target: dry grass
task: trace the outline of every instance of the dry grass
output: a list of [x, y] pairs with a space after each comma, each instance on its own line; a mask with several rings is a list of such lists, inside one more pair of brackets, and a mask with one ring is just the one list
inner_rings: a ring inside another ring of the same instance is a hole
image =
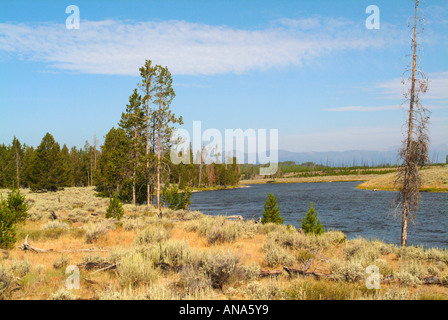
[[[226, 221], [223, 217], [208, 217], [196, 212], [187, 213], [164, 209], [164, 219], [155, 218], [153, 208], [125, 206], [125, 215], [120, 222], [105, 219], [104, 215], [108, 200], [94, 197], [93, 188], [69, 188], [61, 192], [39, 194], [24, 192], [29, 202], [32, 218], [18, 228], [18, 246], [29, 233], [29, 244], [42, 249], [64, 250], [93, 248], [105, 250], [98, 252], [42, 253], [24, 252], [16, 248], [11, 250], [9, 258], [0, 262], [0, 299], [443, 299], [448, 297], [448, 288], [443, 285], [421, 285], [423, 276], [434, 274], [448, 284], [448, 254], [447, 250], [414, 248], [401, 249], [381, 242], [356, 239], [347, 242], [341, 232], [329, 232], [320, 237], [306, 236], [280, 225], [258, 225], [251, 222]], [[289, 276], [285, 273], [275, 278], [258, 278], [260, 269], [281, 269], [283, 265], [300, 269], [309, 258], [313, 259], [308, 272], [331, 273], [335, 281]], [[87, 262], [117, 264], [117, 268], [103, 271], [80, 269], [80, 290], [65, 290], [65, 268], [69, 265], [80, 265]], [[367, 290], [365, 283], [365, 266], [376, 264], [383, 275], [392, 273], [396, 278], [390, 283], [383, 283], [380, 290]], [[52, 223], [48, 213], [51, 209], [61, 218]], [[92, 239], [87, 230], [100, 230]], [[54, 230], [64, 230], [55, 236]]]
[[[437, 167], [426, 168], [420, 171], [422, 180], [422, 186], [420, 190], [425, 191], [448, 192], [448, 166], [443, 166]], [[395, 185], [394, 185], [397, 174], [391, 173], [377, 177], [359, 185], [358, 188], [363, 189], [393, 190], [395, 190]]]

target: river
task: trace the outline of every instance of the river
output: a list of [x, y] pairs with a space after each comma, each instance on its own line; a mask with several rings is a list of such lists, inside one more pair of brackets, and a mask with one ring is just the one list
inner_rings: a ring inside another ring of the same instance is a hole
[[[276, 196], [281, 212], [281, 216], [285, 218], [284, 223], [300, 227], [300, 218], [304, 218], [312, 203], [318, 213], [318, 217], [324, 228], [343, 231], [350, 240], [359, 236], [366, 238], [383, 240], [388, 243], [400, 244], [401, 218], [394, 217], [391, 202], [398, 192], [360, 190], [355, 187], [361, 182], [334, 182], [332, 183], [301, 183], [267, 184], [252, 185], [247, 188], [199, 192], [193, 193], [191, 209], [200, 211], [210, 215], [240, 215], [247, 219], [256, 219], [262, 216], [265, 201], [271, 191]], [[408, 245], [422, 245], [427, 248], [431, 247], [448, 248], [448, 193], [421, 193], [420, 208], [415, 220], [415, 224], [410, 224], [408, 230]]]

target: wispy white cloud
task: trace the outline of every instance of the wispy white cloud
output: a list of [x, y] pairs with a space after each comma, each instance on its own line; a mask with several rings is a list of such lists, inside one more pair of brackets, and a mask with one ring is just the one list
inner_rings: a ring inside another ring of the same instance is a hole
[[[445, 105], [448, 100], [448, 71], [442, 72], [431, 73], [427, 74], [429, 81], [428, 91], [420, 97], [423, 99], [427, 100], [439, 100], [438, 102], [445, 103]], [[382, 82], [375, 85], [375, 89], [379, 89], [379, 93], [385, 98], [390, 99], [402, 99], [404, 87], [402, 83], [400, 78], [393, 79]]]
[[[393, 26], [387, 36], [366, 32], [363, 25], [357, 25], [347, 20], [316, 17], [302, 20], [284, 19], [264, 29], [250, 30], [180, 21], [143, 22], [110, 20], [96, 21], [81, 20], [80, 29], [67, 30], [63, 24], [45, 23], [32, 24], [0, 23], [0, 58], [17, 58], [48, 63], [51, 70], [58, 70], [94, 74], [136, 75], [144, 60], [150, 58], [156, 63], [169, 66], [172, 73], [190, 75], [204, 75], [230, 73], [242, 73], [252, 70], [264, 70], [278, 67], [301, 66], [304, 61], [344, 50], [362, 50], [368, 48], [378, 48], [391, 45], [394, 31]], [[313, 32], [306, 31], [313, 28]]]
[[340, 112], [347, 112], [358, 111], [362, 112], [375, 111], [398, 110], [400, 110], [400, 105], [388, 105], [386, 106], [378, 106], [374, 107], [364, 106], [349, 106], [343, 107], [327, 108], [323, 110], [325, 111]]

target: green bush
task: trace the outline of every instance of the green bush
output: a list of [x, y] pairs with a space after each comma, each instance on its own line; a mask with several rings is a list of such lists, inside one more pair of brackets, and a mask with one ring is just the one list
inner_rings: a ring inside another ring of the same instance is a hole
[[173, 210], [188, 210], [191, 203], [190, 199], [192, 194], [191, 189], [187, 188], [180, 193], [176, 184], [170, 187], [170, 188], [166, 187], [162, 190], [161, 201], [164, 205]]
[[310, 209], [308, 212], [305, 217], [305, 219], [301, 218], [301, 223], [302, 229], [305, 234], [314, 234], [319, 235], [324, 233], [324, 229], [317, 216], [318, 214], [313, 207], [312, 201], [310, 205]]
[[123, 217], [124, 213], [124, 211], [121, 203], [119, 199], [119, 198], [114, 195], [110, 200], [109, 206], [107, 208], [105, 217], [108, 218], [113, 218], [119, 220]]
[[22, 222], [26, 219], [27, 213], [28, 208], [25, 202], [25, 197], [21, 195], [18, 190], [14, 190], [9, 193], [6, 200], [0, 199], [0, 248], [9, 249], [13, 247], [16, 241], [16, 224]]
[[277, 198], [271, 193], [270, 193], [264, 205], [264, 209], [263, 216], [261, 222], [264, 224], [269, 222], [279, 224], [283, 224], [284, 220], [284, 218], [280, 216], [280, 210], [277, 202]]

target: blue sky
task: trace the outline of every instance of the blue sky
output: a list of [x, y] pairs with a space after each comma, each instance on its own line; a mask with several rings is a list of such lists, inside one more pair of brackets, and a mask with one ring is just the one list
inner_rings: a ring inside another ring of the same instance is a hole
[[[194, 1], [21, 1], [1, 0], [0, 8], [0, 143], [10, 144], [14, 135], [27, 144], [37, 146], [46, 132], [52, 133], [61, 144], [82, 146], [96, 134], [100, 142], [111, 127], [116, 125], [139, 78], [139, 68], [147, 58], [157, 64], [166, 65], [173, 74], [176, 96], [171, 107], [175, 113], [184, 117], [184, 129], [191, 130], [193, 121], [202, 120], [202, 129], [279, 129], [279, 148], [291, 151], [383, 150], [399, 145], [402, 137], [401, 128], [406, 116], [400, 108], [402, 98], [400, 78], [405, 66], [404, 56], [410, 52], [410, 38], [406, 23], [413, 13], [412, 0], [376, 1], [278, 1]], [[421, 6], [426, 15], [425, 32], [422, 37], [424, 51], [421, 66], [431, 80], [428, 93], [423, 96], [423, 102], [432, 111], [430, 133], [433, 145], [447, 144], [448, 137], [448, 3], [444, 1], [427, 1]], [[380, 9], [380, 30], [368, 30], [365, 25], [367, 6], [374, 4]], [[80, 11], [80, 29], [68, 30], [65, 24], [68, 15], [65, 11], [68, 5], [77, 5]]]

